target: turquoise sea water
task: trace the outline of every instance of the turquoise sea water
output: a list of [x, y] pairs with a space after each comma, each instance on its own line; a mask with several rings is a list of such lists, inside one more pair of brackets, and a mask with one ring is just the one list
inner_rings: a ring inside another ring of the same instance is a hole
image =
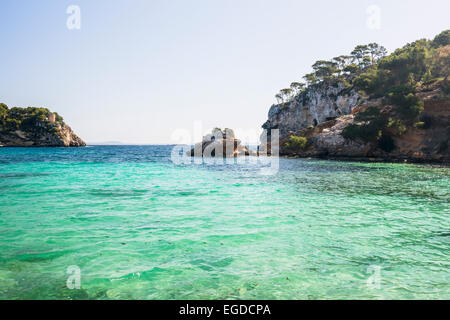
[[[261, 175], [258, 164], [175, 165], [170, 160], [171, 146], [98, 146], [78, 149], [0, 148], [0, 299], [364, 299], [450, 299], [450, 169], [436, 166], [404, 164], [376, 164], [280, 158], [280, 171], [273, 176]], [[68, 267], [76, 265], [81, 269], [81, 289], [69, 290], [66, 285]]]

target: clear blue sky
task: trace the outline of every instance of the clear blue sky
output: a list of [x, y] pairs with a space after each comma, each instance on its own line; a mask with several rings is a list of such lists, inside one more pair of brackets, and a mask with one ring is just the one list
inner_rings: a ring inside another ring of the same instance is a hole
[[[47, 107], [63, 115], [66, 121], [85, 141], [92, 142], [113, 140], [131, 143], [173, 143], [170, 136], [176, 128], [192, 129], [194, 121], [202, 121], [204, 128], [217, 126], [246, 129], [259, 128], [265, 121], [275, 93], [309, 72], [314, 61], [348, 53], [358, 44], [377, 42], [385, 46], [389, 51], [420, 38], [431, 38], [449, 27], [450, 0], [394, 0], [385, 1], [343, 0], [339, 1], [263, 0], [63, 0], [1, 0], [0, 101], [10, 106], [38, 106]], [[78, 5], [81, 10], [81, 30], [69, 30], [66, 26], [68, 5]], [[368, 28], [366, 22], [369, 16], [366, 11], [368, 5], [378, 5], [381, 10], [380, 30]]]

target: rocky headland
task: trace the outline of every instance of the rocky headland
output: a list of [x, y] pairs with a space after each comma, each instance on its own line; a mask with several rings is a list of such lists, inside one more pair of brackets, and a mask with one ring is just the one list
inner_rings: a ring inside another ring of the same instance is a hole
[[72, 129], [64, 122], [62, 117], [45, 108], [35, 108], [31, 107], [25, 108], [9, 108], [4, 104], [0, 102], [0, 147], [79, 147], [86, 146], [86, 143], [74, 133]]
[[[291, 157], [314, 157], [332, 159], [383, 161], [435, 162], [446, 163], [450, 162], [450, 151], [448, 145], [450, 134], [450, 31], [446, 30], [431, 41], [423, 39], [407, 45], [386, 57], [385, 49], [375, 44], [357, 47], [350, 56], [335, 57], [332, 61], [319, 61], [313, 66], [314, 72], [306, 76], [307, 84], [295, 82], [291, 85], [291, 89], [283, 89], [277, 97], [281, 101], [270, 108], [267, 121], [262, 127], [267, 130], [278, 129], [280, 134], [280, 155]], [[270, 150], [270, 143], [259, 146], [263, 150]]]

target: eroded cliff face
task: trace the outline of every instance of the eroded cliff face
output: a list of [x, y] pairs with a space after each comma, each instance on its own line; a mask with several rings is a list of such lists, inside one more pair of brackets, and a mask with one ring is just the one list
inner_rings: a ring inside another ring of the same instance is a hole
[[[290, 110], [279, 110], [272, 106], [268, 122], [263, 126], [267, 129], [280, 128], [280, 154], [285, 156], [304, 157], [319, 157], [331, 159], [342, 159], [396, 161], [431, 162], [441, 162], [448, 163], [450, 159], [450, 148], [448, 144], [450, 132], [450, 99], [443, 97], [442, 92], [438, 87], [433, 90], [416, 94], [424, 101], [424, 109], [420, 117], [426, 118], [427, 128], [416, 128], [409, 125], [403, 134], [392, 136], [396, 148], [390, 152], [386, 152], [378, 148], [376, 144], [355, 140], [345, 139], [342, 135], [343, 129], [355, 121], [355, 114], [364, 110], [369, 106], [375, 106], [386, 112], [394, 112], [396, 106], [383, 105], [382, 99], [370, 100], [359, 97], [350, 90], [348, 94], [336, 97], [335, 103], [327, 90], [322, 92], [326, 95], [321, 97], [317, 91], [313, 96], [317, 98], [302, 108], [304, 117]], [[307, 146], [301, 150], [289, 148], [286, 145], [291, 135], [308, 138]], [[349, 113], [330, 120], [336, 105], [340, 106], [339, 111]], [[312, 113], [319, 123], [315, 125], [311, 121]], [[268, 146], [260, 146], [264, 150]]]
[[291, 102], [272, 106], [269, 111], [268, 120], [263, 126], [264, 129], [279, 129], [281, 136], [288, 134], [291, 131], [295, 131], [312, 126], [316, 126], [321, 123], [334, 119], [340, 116], [350, 114], [358, 102], [359, 96], [357, 92], [347, 88], [342, 82], [335, 85], [328, 85], [322, 84], [312, 87], [305, 93], [296, 98]]
[[79, 147], [86, 146], [86, 143], [74, 133], [70, 127], [64, 124], [64, 125], [56, 127], [56, 132], [52, 133], [36, 128], [35, 130], [25, 131], [19, 130], [4, 132], [0, 132], [0, 147]]

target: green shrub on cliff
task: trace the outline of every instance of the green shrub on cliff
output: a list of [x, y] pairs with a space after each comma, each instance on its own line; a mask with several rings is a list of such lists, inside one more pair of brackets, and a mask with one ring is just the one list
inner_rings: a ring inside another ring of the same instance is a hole
[[423, 122], [419, 121], [419, 122], [414, 123], [414, 127], [418, 129], [424, 129], [425, 125], [425, 122]]
[[353, 140], [357, 140], [359, 139], [366, 142], [372, 141], [377, 139], [380, 133], [374, 126], [368, 125], [351, 124], [344, 128], [342, 132], [342, 136], [346, 139]]
[[346, 139], [357, 140], [361, 140], [365, 142], [374, 142], [379, 140], [383, 133], [383, 131], [387, 126], [389, 119], [386, 114], [382, 114], [378, 108], [373, 106], [366, 109], [368, 110], [357, 113], [355, 117], [355, 123], [351, 124], [344, 128], [341, 135]]
[[413, 119], [419, 116], [419, 115], [423, 110], [424, 106], [424, 102], [420, 98], [415, 95], [415, 88], [410, 85], [401, 85], [392, 88], [387, 94], [387, 96], [392, 103], [398, 106], [398, 111], [404, 116], [410, 119]]
[[388, 127], [395, 135], [400, 136], [406, 132], [407, 128], [405, 124], [404, 124], [402, 120], [393, 118], [389, 118], [387, 125], [387, 129]]
[[403, 121], [401, 119], [390, 117], [386, 113], [382, 113], [378, 107], [372, 106], [363, 111], [356, 114], [354, 123], [344, 128], [341, 134], [345, 139], [356, 140], [360, 140], [369, 143], [373, 143], [381, 149], [387, 152], [390, 152], [396, 148], [392, 136], [400, 136], [406, 132], [407, 128]]
[[308, 141], [307, 142], [307, 138], [303, 137], [296, 136], [292, 135], [291, 137], [290, 135], [289, 141], [285, 143], [285, 147], [292, 150], [297, 151], [305, 149], [306, 146]]

